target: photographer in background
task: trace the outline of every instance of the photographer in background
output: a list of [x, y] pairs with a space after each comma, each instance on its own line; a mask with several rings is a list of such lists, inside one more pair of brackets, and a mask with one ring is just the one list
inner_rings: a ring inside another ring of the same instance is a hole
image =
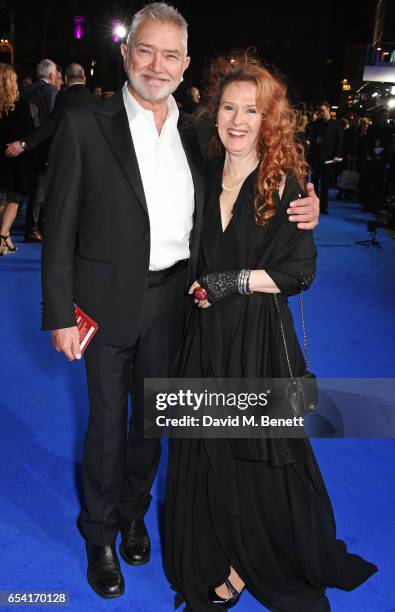
[[311, 153], [312, 181], [317, 188], [319, 185], [320, 207], [320, 212], [324, 214], [328, 214], [328, 198], [329, 188], [332, 181], [334, 165], [342, 160], [343, 134], [343, 128], [341, 122], [335, 119], [331, 118], [331, 107], [329, 102], [325, 101], [320, 104], [320, 118], [312, 124], [312, 139], [310, 151]]

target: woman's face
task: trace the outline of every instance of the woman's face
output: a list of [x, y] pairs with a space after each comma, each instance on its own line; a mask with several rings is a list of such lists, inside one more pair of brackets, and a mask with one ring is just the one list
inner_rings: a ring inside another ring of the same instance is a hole
[[255, 150], [263, 118], [261, 113], [257, 109], [256, 103], [257, 91], [257, 87], [253, 82], [235, 81], [226, 86], [223, 92], [219, 107], [217, 119], [218, 131], [220, 139], [227, 152], [238, 155], [247, 155]]

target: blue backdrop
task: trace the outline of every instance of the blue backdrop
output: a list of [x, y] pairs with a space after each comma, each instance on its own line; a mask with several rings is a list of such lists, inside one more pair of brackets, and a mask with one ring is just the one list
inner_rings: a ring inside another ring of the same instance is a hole
[[[0, 449], [0, 591], [68, 591], [71, 599], [69, 610], [159, 612], [173, 609], [173, 597], [163, 574], [158, 522], [164, 483], [165, 451], [163, 455], [147, 523], [152, 537], [153, 559], [145, 567], [129, 567], [121, 560], [126, 582], [125, 596], [116, 600], [101, 600], [86, 583], [86, 562], [84, 545], [76, 526], [81, 498], [80, 473], [84, 434], [87, 420], [87, 399], [83, 363], [69, 364], [61, 355], [53, 351], [48, 334], [40, 332], [40, 246], [22, 243], [17, 237], [18, 253], [0, 259], [1, 288], [0, 307], [1, 333], [0, 339], [1, 409]], [[317, 279], [304, 299], [309, 330], [312, 368], [319, 376], [342, 377], [394, 377], [395, 328], [393, 324], [395, 243], [387, 233], [379, 231], [384, 250], [357, 245], [355, 241], [367, 238], [367, 216], [360, 213], [357, 203], [331, 203], [330, 216], [322, 218], [316, 232], [319, 260]], [[380, 572], [353, 593], [329, 590], [328, 595], [334, 611], [395, 612], [394, 579], [394, 472], [395, 444], [393, 440], [314, 440], [313, 444], [334, 505], [339, 536], [346, 541], [351, 551], [359, 553], [378, 565]], [[236, 608], [241, 612], [263, 609], [246, 592]], [[294, 299], [295, 313], [298, 305]]]

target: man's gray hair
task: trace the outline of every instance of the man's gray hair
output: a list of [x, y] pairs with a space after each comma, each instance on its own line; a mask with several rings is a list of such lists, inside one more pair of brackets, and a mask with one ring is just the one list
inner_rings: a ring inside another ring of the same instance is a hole
[[133, 39], [139, 27], [144, 21], [149, 19], [161, 22], [162, 23], [172, 23], [178, 26], [182, 30], [185, 53], [187, 53], [188, 31], [188, 23], [178, 10], [174, 7], [163, 2], [154, 2], [147, 5], [135, 14], [132, 20], [127, 38], [127, 45], [133, 45]]
[[42, 59], [38, 64], [36, 68], [37, 76], [39, 78], [47, 79], [51, 73], [55, 73], [56, 75], [57, 69], [56, 65], [52, 60], [46, 59]]
[[66, 67], [65, 74], [67, 78], [68, 83], [73, 82], [71, 81], [78, 82], [85, 82], [85, 75], [84, 68], [80, 65], [76, 63], [72, 63]]

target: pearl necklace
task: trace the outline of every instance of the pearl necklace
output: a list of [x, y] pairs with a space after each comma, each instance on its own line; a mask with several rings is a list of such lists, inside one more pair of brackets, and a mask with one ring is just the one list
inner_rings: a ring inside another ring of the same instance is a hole
[[225, 186], [223, 182], [221, 183], [222, 187], [223, 190], [229, 193], [236, 191], [243, 183], [249, 174], [254, 171], [257, 167], [259, 163], [259, 159], [253, 170], [246, 175], [242, 180], [233, 187], [231, 188]]

